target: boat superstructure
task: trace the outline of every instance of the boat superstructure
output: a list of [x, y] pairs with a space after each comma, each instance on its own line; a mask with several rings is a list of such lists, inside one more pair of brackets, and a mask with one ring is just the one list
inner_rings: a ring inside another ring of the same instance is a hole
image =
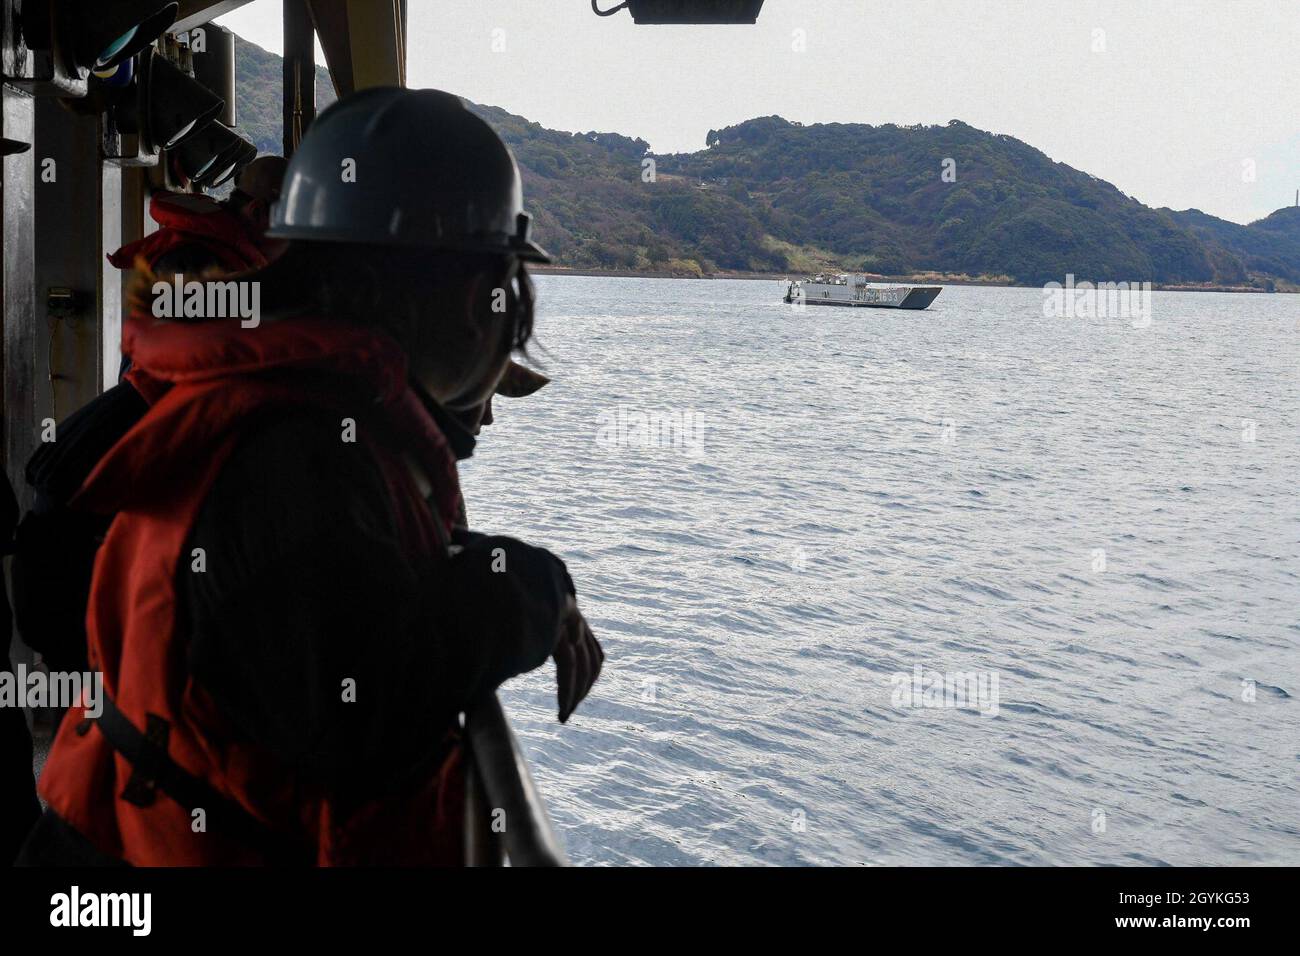
[[792, 280], [788, 282], [784, 301], [791, 304], [824, 305], [921, 310], [927, 308], [943, 289], [937, 286], [899, 285], [868, 282], [864, 276], [846, 273], [834, 274], [822, 273], [804, 280]]

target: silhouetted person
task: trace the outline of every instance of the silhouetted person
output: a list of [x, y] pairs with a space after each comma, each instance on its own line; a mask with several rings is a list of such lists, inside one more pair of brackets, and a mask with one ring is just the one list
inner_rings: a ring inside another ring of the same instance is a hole
[[[13, 567], [15, 615], [20, 635], [54, 671], [85, 670], [85, 613], [94, 556], [113, 516], [88, 514], [68, 507], [68, 502], [105, 453], [143, 417], [149, 403], [128, 380], [103, 392], [57, 426], [56, 441], [44, 444], [27, 464], [25, 478], [34, 491], [32, 508], [20, 526]], [[163, 192], [152, 195], [149, 212], [160, 228], [108, 255], [109, 262], [126, 271], [139, 265], [164, 277], [239, 273], [263, 267], [284, 248], [285, 242], [266, 237], [270, 206], [278, 199], [287, 163], [282, 157], [267, 155], [253, 160], [238, 174], [234, 191], [222, 202], [205, 195]], [[121, 373], [126, 374], [130, 364], [124, 355]]]
[[141, 260], [150, 271], [166, 277], [174, 273], [197, 274], [213, 269], [228, 273], [242, 272], [265, 266], [283, 247], [283, 243], [266, 236], [271, 206], [278, 200], [287, 162], [283, 157], [266, 155], [252, 161], [237, 174], [235, 187], [227, 198], [219, 201], [204, 194], [157, 192], [150, 199], [150, 215], [160, 227], [152, 233], [125, 245], [107, 257], [118, 269], [131, 269]]
[[515, 675], [555, 660], [559, 718], [565, 721], [593, 685], [604, 656], [578, 608], [565, 564], [541, 548], [460, 529], [457, 460], [471, 455], [483, 413], [511, 358], [533, 331], [532, 288], [524, 263], [547, 259], [529, 237], [517, 167], [500, 137], [447, 93], [372, 87], [337, 103], [317, 118], [292, 161], [269, 235], [290, 241], [281, 258], [242, 280], [259, 282], [263, 316], [251, 329], [232, 319], [187, 323], [153, 320], [145, 281], [123, 333], [132, 383], [153, 402], [142, 420], [104, 456], [71, 503], [90, 512], [116, 514], [96, 561], [88, 615], [89, 663], [103, 672], [108, 700], [98, 721], [74, 708], [60, 730], [40, 782], [49, 808], [25, 849], [24, 862], [127, 862], [135, 864], [461, 863], [464, 783], [458, 715]]

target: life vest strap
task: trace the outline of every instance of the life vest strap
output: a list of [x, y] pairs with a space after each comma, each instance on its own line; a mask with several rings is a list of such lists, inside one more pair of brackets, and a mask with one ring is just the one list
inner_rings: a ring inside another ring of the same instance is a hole
[[106, 695], [102, 695], [102, 713], [94, 721], [110, 746], [131, 764], [133, 773], [120, 797], [137, 806], [148, 807], [159, 791], [182, 806], [193, 821], [196, 810], [204, 813], [207, 834], [232, 839], [265, 854], [270, 865], [287, 866], [314, 865], [315, 851], [276, 832], [239, 804], [221, 794], [207, 782], [181, 768], [167, 753], [166, 742], [170, 727], [164, 719], [152, 714], [148, 715], [149, 734], [142, 733]]

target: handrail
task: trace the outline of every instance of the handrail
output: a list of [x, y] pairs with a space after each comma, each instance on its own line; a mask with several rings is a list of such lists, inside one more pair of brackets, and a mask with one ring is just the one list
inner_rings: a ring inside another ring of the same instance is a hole
[[472, 866], [499, 865], [501, 847], [512, 866], [567, 866], [568, 862], [505, 714], [495, 694], [491, 694], [465, 716], [465, 733], [470, 759], [466, 804], [466, 863]]

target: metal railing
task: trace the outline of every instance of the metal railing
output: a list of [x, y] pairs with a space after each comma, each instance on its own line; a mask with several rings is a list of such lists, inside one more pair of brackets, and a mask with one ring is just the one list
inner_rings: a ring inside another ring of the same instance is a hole
[[507, 858], [511, 866], [568, 866], [568, 861], [557, 838], [541, 797], [531, 777], [527, 763], [496, 695], [492, 694], [466, 715], [464, 728], [469, 760], [466, 777], [465, 838], [466, 866], [500, 866]]

